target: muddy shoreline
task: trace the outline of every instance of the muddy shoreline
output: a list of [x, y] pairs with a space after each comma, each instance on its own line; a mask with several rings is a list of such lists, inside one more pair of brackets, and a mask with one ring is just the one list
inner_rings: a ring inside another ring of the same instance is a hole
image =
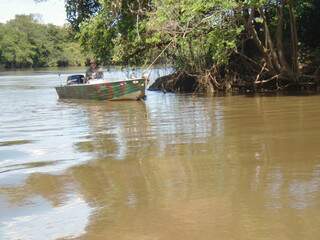
[[297, 95], [312, 94], [316, 94], [320, 93], [320, 85], [319, 81], [306, 81], [292, 82], [287, 84], [285, 88], [281, 89], [277, 88], [277, 83], [267, 84], [269, 83], [263, 84], [265, 83], [258, 84], [245, 81], [226, 81], [224, 85], [219, 89], [214, 89], [209, 86], [202, 85], [198, 80], [196, 76], [191, 76], [185, 73], [181, 72], [177, 72], [160, 77], [154, 81], [154, 83], [147, 89], [150, 91], [158, 91], [176, 93], [210, 93], [215, 94], [232, 93], [237, 95], [240, 94], [256, 93], [263, 94], [283, 94], [290, 95], [292, 94]]

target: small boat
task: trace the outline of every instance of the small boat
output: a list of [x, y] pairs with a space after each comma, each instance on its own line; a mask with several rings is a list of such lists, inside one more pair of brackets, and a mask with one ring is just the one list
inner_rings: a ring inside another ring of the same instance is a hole
[[130, 79], [119, 81], [110, 81], [103, 79], [91, 80], [87, 83], [84, 83], [84, 75], [73, 75], [68, 77], [67, 84], [63, 86], [59, 86], [55, 88], [60, 99], [80, 99], [103, 100], [138, 100], [145, 99], [145, 92], [146, 80], [143, 78]]

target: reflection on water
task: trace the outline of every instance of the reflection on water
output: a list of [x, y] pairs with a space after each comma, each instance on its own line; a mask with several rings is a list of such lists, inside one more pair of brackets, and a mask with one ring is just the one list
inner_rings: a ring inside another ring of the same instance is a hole
[[[215, 98], [157, 93], [149, 93], [147, 102], [118, 102], [58, 101], [52, 87], [60, 81], [53, 75], [45, 82], [39, 78], [13, 77], [1, 80], [0, 96], [2, 100], [0, 122], [0, 239], [180, 239], [318, 239], [320, 232], [320, 154], [319, 148], [320, 130], [319, 96], [299, 97], [245, 97], [241, 96]], [[34, 86], [42, 84], [43, 88], [23, 88], [24, 85]]]
[[[47, 203], [42, 203], [43, 199], [37, 199], [37, 209], [25, 207], [24, 211], [26, 212], [24, 216], [18, 215], [20, 216], [13, 217], [8, 221], [4, 220], [1, 225], [3, 233], [2, 239], [23, 239], [27, 240], [40, 239], [55, 239], [77, 237], [85, 233], [84, 227], [87, 225], [91, 210], [87, 203], [79, 196], [73, 196], [62, 205], [55, 208], [50, 208]], [[38, 210], [39, 206], [43, 207], [44, 211]]]

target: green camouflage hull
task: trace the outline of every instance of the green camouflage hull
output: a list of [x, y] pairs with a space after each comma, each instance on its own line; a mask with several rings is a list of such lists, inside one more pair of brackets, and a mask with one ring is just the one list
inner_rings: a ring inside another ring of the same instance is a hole
[[75, 99], [80, 99], [103, 100], [137, 100], [145, 96], [145, 79], [133, 79], [135, 80], [130, 80], [114, 82], [99, 83], [93, 84], [78, 84], [62, 86], [56, 87], [57, 95], [58, 93], [59, 98], [64, 99], [70, 98]]

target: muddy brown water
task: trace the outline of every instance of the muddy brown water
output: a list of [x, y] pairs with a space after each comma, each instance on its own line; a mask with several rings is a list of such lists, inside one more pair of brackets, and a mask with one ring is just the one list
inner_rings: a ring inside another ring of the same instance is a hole
[[320, 96], [247, 97], [243, 96], [223, 97], [197, 97], [190, 95], [179, 95], [148, 92], [148, 99], [145, 103], [137, 102], [59, 101], [53, 88], [59, 81], [56, 74], [18, 73], [0, 76], [0, 239], [105, 239], [134, 240], [253, 239], [285, 239], [320, 239]]

